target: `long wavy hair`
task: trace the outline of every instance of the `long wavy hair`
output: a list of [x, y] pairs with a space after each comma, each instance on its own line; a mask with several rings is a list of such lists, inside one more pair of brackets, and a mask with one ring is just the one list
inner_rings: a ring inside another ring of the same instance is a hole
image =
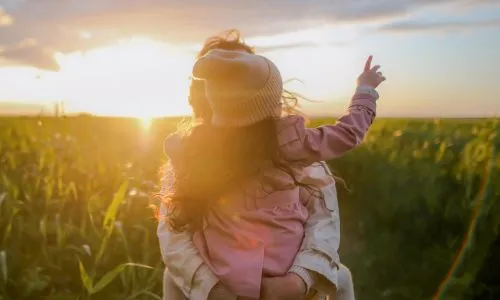
[[[250, 179], [258, 177], [262, 170], [270, 167], [277, 168], [289, 175], [298, 186], [303, 186], [312, 191], [316, 196], [322, 197], [321, 192], [316, 187], [303, 184], [297, 181], [290, 167], [290, 163], [283, 159], [279, 148], [276, 120], [271, 117], [255, 124], [239, 128], [218, 128], [210, 125], [212, 113], [204, 93], [203, 81], [191, 81], [189, 101], [193, 109], [194, 117], [199, 122], [188, 129], [184, 128], [182, 150], [175, 158], [173, 177], [173, 185], [163, 196], [163, 201], [168, 208], [167, 222], [173, 231], [188, 231], [193, 232], [202, 229], [204, 218], [212, 207], [227, 193], [242, 185]], [[237, 30], [230, 30], [206, 40], [197, 57], [201, 57], [213, 49], [239, 50], [254, 54], [254, 49], [245, 43]], [[283, 114], [302, 114], [298, 107], [298, 95], [285, 90], [282, 98]]]

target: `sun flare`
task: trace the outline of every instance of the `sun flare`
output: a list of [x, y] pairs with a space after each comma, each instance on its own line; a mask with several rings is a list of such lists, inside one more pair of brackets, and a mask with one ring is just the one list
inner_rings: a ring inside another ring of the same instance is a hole
[[146, 131], [148, 131], [150, 129], [154, 118], [145, 116], [143, 117], [137, 117], [138, 120], [142, 129]]
[[85, 110], [97, 114], [140, 117], [185, 114], [188, 110], [187, 100], [188, 78], [193, 59], [189, 51], [160, 42], [145, 38], [138, 37], [119, 41], [112, 45], [84, 52], [77, 52], [67, 55], [57, 54], [56, 59], [61, 67], [61, 71], [53, 75], [62, 90], [60, 97], [66, 100], [69, 110]]

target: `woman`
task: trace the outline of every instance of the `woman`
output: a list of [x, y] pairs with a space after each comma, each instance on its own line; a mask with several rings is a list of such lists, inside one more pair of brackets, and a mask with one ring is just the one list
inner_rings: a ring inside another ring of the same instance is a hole
[[[318, 186], [324, 194], [324, 203], [319, 199], [313, 200], [307, 208], [310, 216], [306, 224], [306, 231], [300, 252], [296, 256], [294, 264], [287, 275], [281, 277], [267, 278], [262, 281], [262, 299], [302, 299], [307, 295], [307, 299], [320, 299], [321, 295], [332, 295], [337, 294], [337, 299], [354, 299], [353, 285], [349, 270], [340, 264], [337, 252], [340, 238], [340, 229], [335, 182], [328, 168], [325, 163], [319, 163], [308, 168], [308, 183]], [[174, 233], [169, 231], [163, 219], [158, 226], [158, 233], [163, 258], [167, 267], [164, 280], [164, 299], [174, 300], [179, 299], [224, 299], [231, 296], [219, 282], [217, 278], [203, 262], [191, 240], [191, 236], [187, 233]], [[197, 57], [202, 56], [213, 49], [237, 50], [253, 53], [253, 49], [241, 41], [239, 35], [236, 31], [230, 31], [224, 36], [216, 36], [207, 40]], [[190, 101], [195, 118], [202, 122], [209, 121], [211, 117], [211, 110], [204, 95], [204, 87], [202, 82], [192, 82], [190, 90]], [[297, 101], [292, 93], [287, 93], [286, 100]], [[161, 208], [161, 215], [165, 216], [165, 207]]]

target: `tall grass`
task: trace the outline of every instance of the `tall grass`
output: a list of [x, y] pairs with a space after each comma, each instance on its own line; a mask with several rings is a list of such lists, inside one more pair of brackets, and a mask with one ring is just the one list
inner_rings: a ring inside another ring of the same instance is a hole
[[[161, 282], [163, 269], [156, 237], [156, 222], [149, 207], [153, 200], [150, 195], [158, 189], [157, 170], [164, 161], [162, 153], [162, 139], [175, 128], [175, 120], [158, 120], [145, 132], [134, 119], [76, 118], [45, 119], [25, 118], [0, 118], [0, 299], [161, 299]], [[443, 299], [465, 299], [485, 288], [475, 280], [489, 252], [491, 243], [498, 235], [500, 220], [500, 148], [499, 125], [495, 120], [460, 121], [456, 120], [380, 120], [375, 123], [363, 146], [339, 160], [330, 162], [332, 169], [348, 183], [351, 193], [339, 187], [342, 227], [341, 259], [352, 269], [358, 299], [429, 299], [433, 296]]]

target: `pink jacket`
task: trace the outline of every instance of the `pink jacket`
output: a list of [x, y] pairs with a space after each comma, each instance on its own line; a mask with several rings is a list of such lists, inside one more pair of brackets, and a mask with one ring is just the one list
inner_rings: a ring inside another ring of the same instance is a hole
[[[305, 283], [310, 297], [304, 298], [310, 300], [325, 300], [325, 295], [335, 295], [339, 290], [346, 289], [341, 285], [348, 280], [344, 280], [344, 273], [338, 270], [342, 267], [338, 253], [340, 242], [340, 214], [335, 181], [329, 168], [325, 162], [318, 162], [304, 169], [305, 176], [304, 182], [320, 189], [324, 195], [323, 199], [312, 197], [306, 199], [309, 216], [305, 224], [305, 232], [301, 247], [295, 258], [294, 262], [288, 273], [296, 273]], [[219, 279], [204, 262], [192, 240], [192, 234], [185, 232], [177, 232], [171, 231], [164, 219], [168, 213], [168, 208], [163, 203], [160, 207], [160, 219], [157, 230], [160, 248], [165, 266], [165, 276], [169, 277], [182, 292], [184, 296], [179, 299], [185, 299], [211, 300], [220, 299], [215, 295], [208, 296], [217, 284], [218, 289], [225, 288], [222, 284], [218, 285]], [[161, 195], [167, 195], [170, 190], [175, 179], [171, 163], [169, 161], [164, 167], [161, 183]], [[164, 280], [163, 295], [163, 300], [180, 300], [172, 295], [171, 280]]]
[[[258, 299], [260, 294], [260, 287], [262, 276], [275, 276], [284, 275], [290, 268], [300, 247], [304, 234], [304, 224], [308, 217], [307, 209], [301, 201], [303, 189], [299, 189], [288, 175], [277, 169], [270, 169], [253, 182], [248, 184], [249, 193], [234, 192], [221, 199], [221, 205], [215, 208], [207, 215], [204, 229], [193, 236], [193, 241], [205, 262], [223, 283], [239, 296]], [[277, 124], [279, 142], [284, 158], [292, 162], [291, 166], [299, 181], [302, 169], [315, 162], [336, 158], [341, 156], [361, 143], [375, 116], [377, 96], [357, 92], [351, 102], [347, 114], [338, 119], [335, 125], [327, 125], [316, 128], [306, 128], [304, 118], [297, 116], [292, 116], [281, 119]]]

